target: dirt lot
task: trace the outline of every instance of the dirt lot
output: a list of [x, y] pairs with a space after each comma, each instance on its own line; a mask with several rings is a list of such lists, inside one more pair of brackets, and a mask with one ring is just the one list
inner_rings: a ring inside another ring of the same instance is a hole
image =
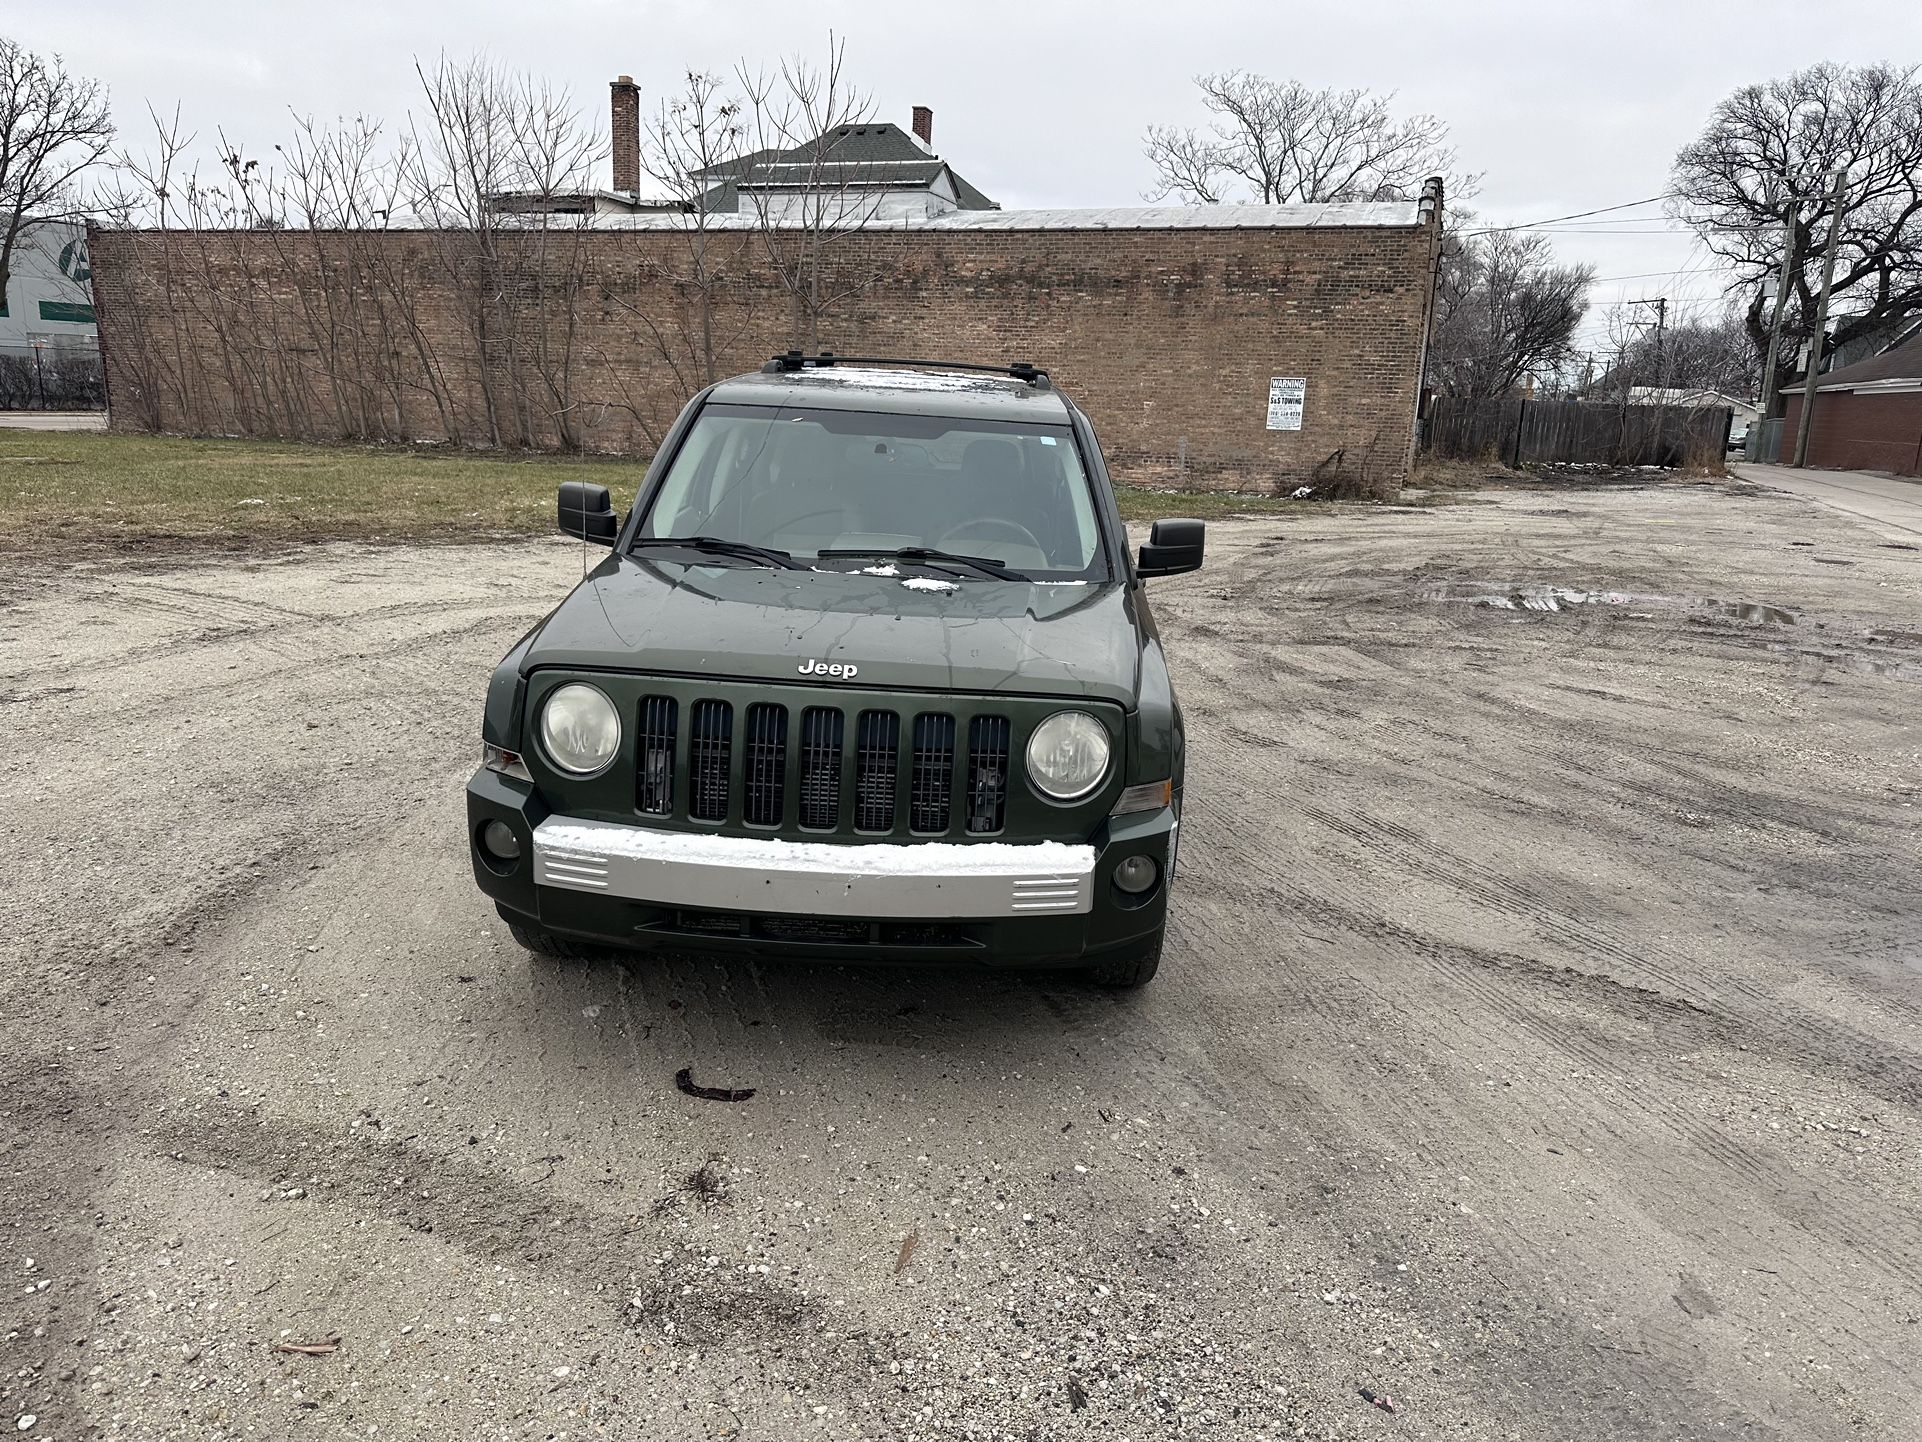
[[[85, 565], [18, 582], [0, 621], [7, 927], [0, 939], [0, 1265], [8, 1279], [0, 1423], [36, 1438], [1104, 1438], [1913, 1438], [1922, 1377], [1922, 555], [1794, 497], [1708, 485], [1520, 492], [1435, 511], [1326, 511], [1215, 526], [1208, 569], [1154, 588], [1190, 720], [1190, 798], [1173, 945], [1157, 985], [1122, 998], [1054, 978], [667, 961], [537, 965], [511, 945], [467, 877], [459, 814], [489, 665], [578, 575], [579, 550], [559, 541], [423, 550], [359, 547], [161, 572]], [[676, 1092], [679, 1068], [757, 1096], [722, 1105]]]

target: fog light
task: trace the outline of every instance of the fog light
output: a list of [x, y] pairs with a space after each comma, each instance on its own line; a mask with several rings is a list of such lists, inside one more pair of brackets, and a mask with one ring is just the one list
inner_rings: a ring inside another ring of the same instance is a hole
[[510, 861], [518, 858], [521, 853], [520, 843], [512, 829], [501, 820], [489, 820], [483, 827], [480, 834], [480, 842], [483, 850], [492, 858], [503, 861]]
[[1114, 876], [1115, 885], [1123, 891], [1132, 894], [1144, 893], [1154, 885], [1157, 878], [1157, 868], [1153, 858], [1143, 855], [1135, 855], [1125, 859], [1117, 866]]

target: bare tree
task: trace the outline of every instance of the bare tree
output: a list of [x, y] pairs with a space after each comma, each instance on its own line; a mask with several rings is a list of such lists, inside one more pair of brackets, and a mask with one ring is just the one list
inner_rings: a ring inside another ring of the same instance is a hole
[[153, 147], [144, 153], [122, 152], [116, 159], [118, 189], [109, 212], [119, 224], [158, 226], [156, 234], [129, 242], [141, 246], [145, 263], [125, 267], [119, 281], [132, 292], [149, 287], [158, 294], [131, 296], [113, 353], [118, 403], [156, 431], [172, 422], [206, 431], [248, 434], [300, 434], [305, 411], [288, 405], [291, 390], [286, 355], [260, 344], [272, 321], [253, 313], [258, 279], [224, 264], [239, 232], [249, 231], [265, 212], [260, 167], [221, 136], [218, 165], [205, 177], [192, 155], [197, 136], [183, 127], [178, 107], [170, 118], [150, 109]]
[[1437, 283], [1429, 375], [1439, 390], [1473, 399], [1506, 396], [1526, 375], [1561, 365], [1570, 355], [1573, 334], [1587, 309], [1587, 291], [1594, 278], [1591, 266], [1557, 264], [1548, 237], [1507, 230], [1447, 237]]
[[[1736, 270], [1748, 335], [1757, 350], [1765, 350], [1771, 318], [1769, 273], [1783, 266], [1790, 287], [1783, 322], [1785, 337], [1806, 339], [1814, 328], [1826, 232], [1833, 207], [1828, 192], [1834, 170], [1847, 172], [1833, 304], [1835, 345], [1878, 333], [1922, 308], [1922, 91], [1917, 68], [1876, 65], [1853, 68], [1824, 62], [1780, 79], [1739, 88], [1717, 106], [1702, 133], [1678, 153], [1673, 168], [1673, 212], [1690, 226], [1709, 250]], [[1778, 384], [1794, 375], [1797, 346], [1785, 344]]]
[[666, 196], [680, 202], [680, 234], [685, 244], [685, 265], [675, 272], [663, 268], [662, 277], [691, 302], [693, 313], [680, 327], [685, 342], [679, 347], [662, 346], [685, 354], [691, 379], [705, 385], [717, 379], [717, 299], [740, 260], [740, 233], [717, 230], [709, 200], [720, 179], [739, 176], [743, 167], [746, 124], [742, 100], [724, 91], [722, 80], [713, 74], [689, 70], [680, 93], [664, 101], [645, 129], [641, 144], [642, 165]]
[[[466, 353], [449, 359], [421, 317], [418, 251], [409, 256], [383, 232], [404, 207], [402, 184], [412, 172], [408, 138], [389, 142], [378, 122], [358, 116], [327, 124], [296, 115], [292, 138], [258, 159], [222, 131], [206, 159], [176, 112], [153, 116], [154, 142], [140, 153], [122, 152], [109, 224], [148, 230], [123, 242], [145, 253], [147, 262], [120, 268], [116, 284], [145, 294], [128, 306], [117, 327], [114, 360], [122, 403], [151, 430], [173, 425], [250, 435], [386, 440], [433, 434], [462, 439], [458, 390], [477, 367]], [[416, 424], [423, 393], [431, 400], [439, 426]]]
[[447, 279], [463, 298], [462, 313], [477, 359], [487, 445], [542, 445], [549, 431], [568, 449], [583, 445], [582, 420], [576, 413], [581, 307], [585, 291], [585, 219], [567, 204], [583, 192], [603, 150], [598, 136], [583, 124], [567, 93], [479, 58], [456, 62], [443, 55], [431, 68], [416, 63], [427, 112], [413, 123], [401, 190], [432, 236]]
[[288, 282], [296, 319], [331, 399], [336, 424], [343, 437], [364, 440], [406, 439], [414, 433], [409, 404], [424, 389], [432, 399], [445, 429], [452, 431], [450, 398], [409, 292], [384, 232], [402, 206], [401, 187], [409, 157], [407, 137], [391, 144], [379, 122], [358, 114], [329, 124], [296, 114], [291, 141], [275, 147], [279, 174], [271, 204], [281, 223], [268, 228], [267, 244]]
[[0, 35], [0, 297], [5, 295], [15, 250], [23, 234], [36, 223], [79, 215], [85, 206], [78, 187], [83, 173], [106, 157], [114, 137], [105, 91], [97, 81], [68, 73], [60, 56], [39, 56]]
[[[1244, 200], [1260, 203], [1317, 203], [1403, 199], [1416, 193], [1425, 177], [1451, 170], [1456, 159], [1445, 122], [1425, 113], [1398, 118], [1391, 111], [1392, 94], [1376, 95], [1364, 90], [1311, 89], [1297, 80], [1278, 81], [1240, 70], [1195, 77], [1204, 107], [1215, 117], [1205, 129], [1150, 125], [1143, 148], [1157, 175], [1146, 199], [1180, 198], [1184, 203], [1205, 204]], [[1458, 179], [1450, 182], [1451, 195], [1466, 196], [1470, 188]]]
[[1645, 325], [1634, 327], [1599, 388], [1610, 394], [1621, 386], [1712, 391], [1739, 398], [1755, 395], [1762, 363], [1739, 309], [1731, 307], [1717, 314], [1679, 315], [1656, 332]]
[[602, 276], [601, 298], [606, 306], [621, 313], [627, 329], [642, 342], [647, 364], [636, 374], [597, 346], [604, 364], [601, 375], [652, 449], [689, 396], [719, 378], [721, 358], [731, 352], [750, 326], [753, 314], [744, 281], [752, 236], [732, 210], [718, 212], [715, 201], [744, 173], [747, 124], [744, 103], [718, 75], [689, 69], [678, 92], [663, 100], [641, 129], [640, 162], [661, 196], [678, 204], [658, 229], [627, 229], [631, 270], [608, 266]]
[[820, 67], [796, 56], [783, 61], [776, 73], [737, 72], [748, 103], [756, 162], [743, 173], [743, 203], [754, 218], [769, 264], [793, 302], [795, 342], [811, 351], [819, 348], [822, 318], [874, 282], [870, 270], [841, 264], [846, 238], [876, 220], [880, 190], [870, 185], [850, 154], [850, 136], [873, 117], [872, 98], [852, 86], [845, 71], [845, 42], [830, 35], [826, 63]]

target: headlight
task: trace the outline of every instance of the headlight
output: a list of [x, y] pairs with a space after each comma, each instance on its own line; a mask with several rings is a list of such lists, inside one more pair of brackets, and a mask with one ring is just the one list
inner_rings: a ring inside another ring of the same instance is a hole
[[619, 716], [612, 702], [598, 688], [580, 683], [569, 683], [551, 693], [543, 706], [540, 727], [543, 749], [556, 766], [574, 775], [589, 775], [604, 769], [613, 759], [619, 747], [621, 734]]
[[1081, 711], [1062, 711], [1051, 716], [1034, 729], [1027, 750], [1027, 764], [1032, 783], [1047, 796], [1057, 800], [1072, 800], [1086, 795], [1100, 784], [1107, 770], [1111, 749], [1106, 731], [1094, 717]]

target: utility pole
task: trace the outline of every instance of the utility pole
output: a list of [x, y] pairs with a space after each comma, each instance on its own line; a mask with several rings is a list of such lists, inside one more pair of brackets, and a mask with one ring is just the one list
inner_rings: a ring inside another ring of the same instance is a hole
[[[1651, 306], [1656, 307], [1655, 364], [1653, 373], [1656, 411], [1655, 430], [1658, 435], [1664, 423], [1664, 413], [1667, 402], [1666, 378], [1661, 364], [1667, 297], [1635, 299], [1626, 303], [1636, 307]], [[1624, 373], [1621, 410], [1618, 428], [1617, 453], [1626, 460], [1626, 435], [1630, 398], [1628, 355], [1630, 346], [1625, 341], [1618, 364]], [[1638, 417], [1638, 430], [1646, 434], [1648, 428], [1644, 423], [1644, 418]]]
[[1792, 464], [1797, 468], [1805, 467], [1814, 408], [1824, 335], [1837, 259], [1839, 235], [1847, 173], [1845, 167], [1837, 167], [1830, 194], [1831, 213], [1823, 277], [1810, 347], [1810, 357], [1804, 379], [1802, 402]]
[[[1760, 392], [1758, 423], [1749, 429], [1745, 454], [1750, 461], [1758, 460], [1762, 442], [1762, 425], [1771, 419], [1774, 401], [1782, 325], [1788, 291], [1794, 244], [1794, 228], [1792, 221], [1784, 226], [1782, 258], [1775, 274], [1775, 292], [1769, 339]], [[1779, 439], [1776, 458], [1780, 458]]]

